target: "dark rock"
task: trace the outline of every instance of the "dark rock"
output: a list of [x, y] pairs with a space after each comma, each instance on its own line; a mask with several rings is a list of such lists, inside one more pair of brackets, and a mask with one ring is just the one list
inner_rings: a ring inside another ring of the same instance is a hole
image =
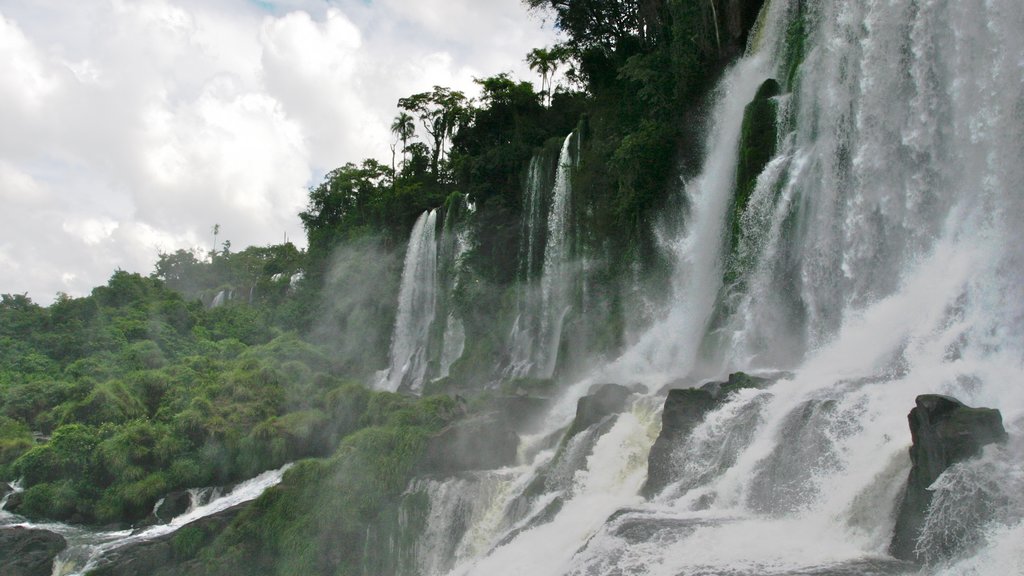
[[0, 482], [0, 502], [9, 495], [13, 493], [14, 491], [13, 487], [9, 483]]
[[587, 395], [578, 400], [575, 418], [566, 436], [568, 438], [600, 422], [609, 416], [620, 413], [627, 408], [629, 398], [633, 393], [629, 388], [616, 384], [603, 384], [593, 386]]
[[191, 495], [186, 491], [177, 491], [171, 493], [164, 497], [163, 501], [155, 508], [154, 514], [160, 522], [165, 523], [178, 516], [187, 512], [191, 505]]
[[912, 441], [910, 455], [912, 464], [904, 497], [899, 507], [890, 552], [894, 557], [905, 560], [921, 561], [914, 549], [924, 524], [932, 495], [927, 489], [949, 466], [977, 456], [985, 445], [1005, 441], [1007, 437], [999, 410], [967, 407], [955, 398], [939, 395], [923, 395], [916, 398], [916, 406], [908, 415]]
[[13, 513], [17, 513], [19, 507], [23, 504], [24, 498], [24, 492], [12, 492], [9, 496], [4, 508], [5, 511]]
[[515, 464], [519, 438], [509, 423], [508, 419], [498, 412], [490, 412], [456, 422], [444, 429], [428, 441], [420, 465], [420, 472], [427, 473], [452, 474], [463, 471], [493, 469]]
[[649, 498], [661, 491], [672, 482], [674, 474], [673, 454], [684, 444], [691, 433], [704, 419], [709, 412], [722, 404], [727, 397], [736, 391], [745, 388], [759, 387], [770, 381], [758, 378], [740, 372], [732, 374], [726, 382], [711, 382], [699, 388], [673, 389], [669, 391], [663, 408], [661, 432], [652, 447], [648, 458], [648, 476], [641, 494]]
[[174, 532], [114, 550], [103, 559], [100, 566], [88, 573], [92, 576], [135, 576], [143, 574], [164, 573], [176, 573], [173, 567], [189, 560], [203, 547], [208, 544], [230, 524], [238, 514], [252, 503], [246, 502], [192, 522], [183, 526]]
[[722, 18], [724, 22], [724, 45], [722, 46], [723, 56], [733, 58], [740, 56], [746, 48], [749, 33], [755, 24], [759, 13], [765, 0], [726, 0], [721, 6]]
[[145, 519], [136, 526], [142, 527], [160, 524], [166, 524], [176, 517], [187, 512], [191, 505], [192, 497], [188, 491], [175, 491], [165, 496], [155, 507], [152, 513]]
[[67, 546], [64, 537], [50, 531], [17, 527], [0, 529], [0, 574], [7, 576], [50, 576], [52, 569], [53, 559]]

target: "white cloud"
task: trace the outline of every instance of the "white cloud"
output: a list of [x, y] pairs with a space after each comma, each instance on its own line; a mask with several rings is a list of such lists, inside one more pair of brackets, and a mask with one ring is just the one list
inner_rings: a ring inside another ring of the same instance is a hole
[[221, 224], [220, 241], [231, 239], [233, 249], [304, 237], [296, 215], [305, 203], [306, 189], [333, 167], [367, 157], [390, 159], [388, 127], [398, 98], [439, 84], [473, 92], [473, 78], [513, 70], [530, 77], [521, 59], [529, 48], [553, 41], [515, 0], [325, 1], [319, 0], [84, 0], [75, 2], [0, 3], [0, 177], [0, 292], [27, 292], [38, 301], [48, 302], [58, 290], [82, 295], [120, 268], [148, 273], [159, 251], [210, 245], [212, 224]]

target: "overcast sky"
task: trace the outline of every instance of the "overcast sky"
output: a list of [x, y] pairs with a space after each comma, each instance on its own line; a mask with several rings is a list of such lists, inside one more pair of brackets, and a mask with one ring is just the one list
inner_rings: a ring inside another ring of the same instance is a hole
[[333, 168], [371, 156], [390, 161], [390, 125], [398, 98], [441, 84], [474, 93], [473, 78], [507, 72], [535, 81], [522, 59], [530, 48], [552, 44], [553, 32], [516, 0], [0, 0], [0, 293], [27, 293], [37, 302], [48, 304], [59, 291], [78, 296], [105, 282], [116, 268], [150, 274], [158, 252], [195, 247], [210, 250], [213, 224], [220, 224], [220, 241], [231, 240], [232, 250], [281, 242], [285, 236], [304, 246], [304, 235], [296, 214], [304, 207], [307, 189]]

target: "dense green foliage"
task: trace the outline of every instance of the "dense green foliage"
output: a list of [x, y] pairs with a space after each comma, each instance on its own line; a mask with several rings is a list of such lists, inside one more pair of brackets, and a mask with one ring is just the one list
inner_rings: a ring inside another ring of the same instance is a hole
[[[347, 430], [327, 397], [346, 387], [333, 373], [333, 363], [322, 350], [271, 327], [259, 308], [238, 305], [207, 309], [196, 302], [189, 303], [157, 280], [117, 271], [108, 284], [79, 299], [63, 297], [46, 309], [21, 296], [4, 295], [0, 308], [0, 337], [5, 343], [0, 371], [0, 479], [23, 478], [27, 490], [18, 511], [30, 515], [90, 522], [134, 521], [148, 513], [156, 500], [171, 490], [236, 481], [303, 456], [329, 453]], [[30, 429], [41, 435], [40, 443], [33, 442]]]

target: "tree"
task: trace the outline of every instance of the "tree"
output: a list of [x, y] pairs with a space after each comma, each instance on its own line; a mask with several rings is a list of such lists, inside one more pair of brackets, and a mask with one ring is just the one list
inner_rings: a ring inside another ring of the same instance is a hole
[[552, 85], [554, 76], [559, 64], [564, 60], [564, 51], [557, 47], [551, 48], [535, 48], [528, 53], [526, 59], [530, 69], [541, 74], [541, 93], [546, 99], [547, 106], [550, 106], [552, 94], [554, 90]]
[[394, 176], [389, 168], [372, 159], [367, 159], [360, 165], [349, 163], [328, 173], [321, 184], [310, 190], [307, 209], [299, 214], [309, 240], [310, 253], [326, 252], [340, 239], [352, 236], [360, 230], [378, 223], [385, 224], [382, 214], [383, 195], [391, 188], [387, 185]]
[[414, 136], [415, 132], [415, 126], [413, 117], [404, 111], [397, 115], [391, 125], [391, 133], [402, 142], [403, 162], [402, 160], [403, 169], [406, 164], [407, 158], [408, 140]]
[[435, 86], [431, 92], [419, 93], [399, 100], [398, 105], [403, 110], [417, 115], [423, 127], [433, 141], [431, 161], [431, 170], [435, 177], [439, 177], [439, 164], [446, 148], [446, 144], [458, 130], [468, 122], [470, 115], [469, 101], [463, 93], [445, 87]]
[[213, 243], [212, 248], [210, 253], [211, 259], [211, 263], [216, 255], [217, 249], [217, 237], [219, 233], [220, 228], [219, 224], [215, 224], [212, 229], [213, 237]]

